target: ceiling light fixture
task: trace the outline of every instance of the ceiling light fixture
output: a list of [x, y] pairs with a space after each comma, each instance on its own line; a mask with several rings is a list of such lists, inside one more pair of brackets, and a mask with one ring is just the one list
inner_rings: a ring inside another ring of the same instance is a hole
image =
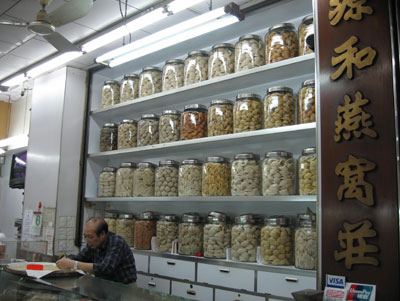
[[19, 74], [2, 83], [1, 84], [2, 86], [11, 87], [16, 86], [22, 83], [25, 79], [25, 75], [23, 74]]

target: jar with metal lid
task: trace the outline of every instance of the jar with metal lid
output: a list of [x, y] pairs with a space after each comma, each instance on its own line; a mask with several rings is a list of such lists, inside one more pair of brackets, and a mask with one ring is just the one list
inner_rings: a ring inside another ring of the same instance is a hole
[[195, 159], [187, 159], [183, 160], [179, 168], [178, 183], [178, 196], [202, 196], [202, 161]]
[[258, 157], [251, 153], [244, 153], [235, 155], [234, 160], [231, 167], [231, 196], [254, 196], [261, 195], [261, 174], [260, 167], [258, 163]]
[[201, 217], [196, 213], [186, 213], [182, 215], [182, 216], [178, 231], [178, 253], [182, 255], [202, 255], [203, 249], [203, 225], [201, 221]]
[[299, 56], [311, 53], [313, 52], [309, 47], [306, 41], [309, 36], [314, 34], [314, 30], [313, 15], [309, 15], [305, 17], [304, 17], [300, 25], [298, 30], [299, 48]]
[[154, 94], [162, 91], [162, 72], [161, 68], [153, 66], [149, 67], [147, 67], [143, 68], [141, 73], [140, 74], [139, 85], [139, 89], [138, 96], [141, 97], [152, 95]]
[[131, 162], [125, 162], [120, 164], [120, 166], [117, 171], [116, 175], [115, 196], [118, 197], [132, 197], [133, 195], [133, 186], [134, 172], [135, 164]]
[[234, 45], [227, 43], [217, 44], [212, 46], [208, 63], [208, 71], [209, 79], [229, 74], [234, 73], [235, 61], [235, 54]]
[[135, 223], [136, 221], [133, 214], [119, 214], [118, 217], [116, 224], [116, 234], [122, 237], [127, 243], [130, 247], [133, 247], [134, 243], [134, 239]]
[[155, 172], [155, 196], [178, 196], [178, 174], [179, 162], [172, 160], [161, 160]]
[[134, 240], [134, 245], [135, 249], [140, 249], [151, 250], [151, 241], [153, 236], [156, 236], [156, 232], [157, 218], [152, 212], [148, 211], [149, 212], [144, 212], [139, 214], [138, 219], [135, 223]]
[[315, 105], [316, 107], [315, 100], [315, 80], [311, 79], [312, 80], [307, 80], [302, 83], [302, 86], [298, 94], [298, 123], [304, 123], [315, 122]]
[[118, 133], [118, 125], [114, 123], [105, 123], [102, 128], [100, 132], [100, 136], [99, 147], [100, 152], [116, 150], [117, 149]]
[[101, 104], [101, 108], [102, 108], [114, 105], [119, 103], [120, 101], [120, 85], [118, 81], [114, 80], [107, 80], [109, 81], [105, 81], [102, 90]]
[[233, 103], [228, 100], [212, 100], [208, 112], [208, 120], [207, 124], [208, 128], [208, 137], [234, 133], [233, 132]]
[[121, 92], [121, 102], [125, 102], [134, 99], [138, 98], [139, 88], [139, 76], [136, 74], [128, 74], [126, 75], [125, 75], [121, 82], [121, 88], [120, 86]]
[[249, 131], [258, 130], [262, 128], [262, 105], [261, 98], [258, 94], [247, 93], [243, 94], [237, 94], [233, 110], [233, 129], [234, 133], [246, 132]]
[[114, 212], [105, 212], [104, 219], [108, 226], [108, 231], [110, 231], [114, 233], [116, 233], [116, 227], [118, 215], [118, 213]]
[[317, 250], [317, 233], [315, 223], [315, 215], [302, 214], [298, 214], [298, 226], [295, 231], [294, 237], [295, 251], [295, 267], [300, 269], [315, 270], [317, 267], [317, 259], [318, 255]]
[[289, 23], [283, 23], [270, 27], [265, 37], [266, 53], [266, 64], [272, 63], [295, 57], [298, 55], [298, 40], [295, 28], [293, 24]]
[[140, 119], [138, 123], [138, 129], [137, 146], [145, 146], [149, 145], [158, 144], [159, 142], [159, 116], [158, 116], [154, 114], [143, 114]]
[[204, 51], [191, 51], [188, 55], [184, 63], [184, 86], [207, 80], [208, 78], [208, 64], [209, 56], [208, 52]]
[[265, 64], [265, 56], [264, 43], [259, 35], [247, 34], [240, 37], [238, 41], [235, 45], [235, 72], [246, 70], [261, 66]]
[[134, 147], [138, 146], [137, 145], [137, 122], [133, 120], [126, 119], [121, 121], [121, 123], [118, 127], [118, 149], [124, 149]]
[[256, 220], [252, 214], [244, 214], [239, 216], [235, 217], [235, 223], [232, 228], [231, 239], [232, 256], [232, 260], [236, 261], [247, 262], [256, 262], [257, 256], [257, 248], [260, 243], [260, 228], [257, 224]]
[[316, 150], [315, 146], [310, 148], [303, 149], [302, 154], [299, 159], [298, 172], [298, 177], [299, 181], [298, 185], [299, 189], [299, 195], [317, 195], [317, 162]]
[[176, 215], [161, 215], [157, 223], [156, 229], [157, 243], [157, 251], [167, 252], [171, 250], [173, 241], [178, 238], [178, 224], [179, 220]]
[[271, 128], [291, 125], [295, 125], [296, 100], [293, 94], [293, 90], [291, 88], [282, 86], [276, 86], [268, 89], [264, 101], [264, 128]]
[[171, 60], [167, 60], [163, 68], [162, 79], [162, 91], [165, 91], [178, 88], [183, 86], [184, 84], [184, 61], [179, 59], [173, 59]]
[[196, 104], [193, 104], [184, 106], [184, 111], [181, 115], [181, 140], [186, 140], [198, 138], [207, 137], [207, 109], [204, 105]]
[[292, 235], [292, 230], [289, 224], [289, 219], [284, 217], [276, 216], [278, 217], [273, 217], [265, 218], [265, 226], [261, 230], [261, 256], [263, 264], [280, 265], [291, 265], [293, 256]]
[[164, 110], [161, 117], [160, 116], [159, 125], [159, 143], [166, 143], [180, 140], [180, 134], [181, 128], [180, 124], [181, 114], [179, 111], [175, 110]]
[[155, 176], [155, 169], [154, 164], [147, 162], [141, 162], [136, 165], [136, 169], [134, 173], [133, 195], [134, 197], [149, 196], [154, 196]]
[[290, 152], [280, 151], [271, 151], [266, 154], [262, 164], [262, 192], [264, 196], [273, 195], [295, 195], [295, 160]]
[[209, 215], [207, 218], [207, 222], [204, 228], [204, 238], [203, 243], [204, 257], [213, 258], [226, 259], [226, 249], [230, 247], [230, 236], [228, 233], [228, 227], [226, 221], [226, 215], [222, 213], [217, 212], [213, 212], [213, 215]]
[[226, 196], [230, 195], [231, 170], [229, 162], [226, 158], [218, 156], [212, 157], [207, 157], [207, 162], [203, 164], [202, 173], [202, 196]]
[[113, 197], [115, 192], [116, 168], [112, 167], [104, 167], [101, 172], [99, 176], [98, 193], [98, 197]]

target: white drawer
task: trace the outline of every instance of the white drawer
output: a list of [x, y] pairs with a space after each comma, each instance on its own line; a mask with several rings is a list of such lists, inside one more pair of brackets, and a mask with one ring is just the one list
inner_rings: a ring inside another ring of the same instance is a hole
[[229, 287], [238, 289], [242, 289], [250, 291], [254, 291], [254, 270], [241, 269], [215, 265], [206, 264], [198, 263], [198, 275], [197, 282], [207, 283], [211, 285], [216, 285], [225, 287]]
[[216, 301], [264, 301], [267, 299], [264, 297], [257, 296], [246, 294], [229, 291], [224, 290], [216, 289], [215, 298]]
[[136, 284], [137, 282], [137, 287], [160, 292], [168, 294], [170, 294], [170, 280], [154, 277], [138, 274]]
[[164, 276], [171, 277], [193, 281], [195, 280], [195, 262], [192, 262], [172, 259], [157, 257], [151, 257], [150, 262], [150, 273]]
[[316, 280], [314, 277], [302, 276], [287, 274], [276, 273], [268, 272], [262, 272], [258, 272], [258, 277], [257, 292], [264, 293], [269, 293], [273, 295], [292, 298], [294, 297], [290, 294], [293, 292], [309, 288], [310, 289], [316, 289]]
[[172, 281], [172, 285], [171, 294], [177, 296], [192, 300], [196, 300], [207, 301], [213, 300], [213, 289], [209, 287], [202, 286], [189, 284], [180, 282]]
[[143, 272], [148, 273], [148, 259], [149, 257], [145, 255], [138, 254], [134, 254], [135, 262], [136, 266], [136, 270], [138, 271], [142, 271]]

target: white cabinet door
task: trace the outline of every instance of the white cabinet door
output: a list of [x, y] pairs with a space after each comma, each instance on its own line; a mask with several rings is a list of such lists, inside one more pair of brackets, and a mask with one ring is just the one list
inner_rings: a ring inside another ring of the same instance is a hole
[[265, 297], [257, 296], [246, 294], [229, 291], [224, 290], [216, 289], [215, 297], [215, 301], [265, 301], [266, 299]]
[[142, 271], [143, 272], [148, 273], [148, 259], [149, 257], [145, 255], [138, 254], [134, 254], [135, 262], [136, 266], [136, 270], [138, 271]]
[[305, 289], [316, 289], [316, 279], [313, 277], [294, 275], [277, 273], [267, 272], [263, 272], [259, 271], [258, 274], [258, 279], [257, 292], [265, 293], [269, 293], [273, 295], [292, 298], [294, 297], [290, 294], [293, 292]]
[[192, 300], [211, 301], [213, 298], [213, 288], [185, 283], [174, 281], [172, 281], [172, 285], [171, 294], [177, 296]]
[[198, 263], [198, 277], [197, 281], [200, 282], [207, 283], [211, 285], [216, 285], [220, 286], [246, 290], [250, 291], [254, 291], [254, 284], [255, 270], [249, 270], [222, 266], [206, 264]]
[[170, 280], [154, 277], [138, 274], [137, 281], [136, 280], [137, 286], [137, 287], [156, 291], [168, 294], [170, 293]]
[[195, 262], [191, 262], [187, 261], [171, 259], [167, 258], [155, 257], [151, 257], [150, 262], [150, 273], [170, 277], [188, 280], [193, 282], [195, 279]]

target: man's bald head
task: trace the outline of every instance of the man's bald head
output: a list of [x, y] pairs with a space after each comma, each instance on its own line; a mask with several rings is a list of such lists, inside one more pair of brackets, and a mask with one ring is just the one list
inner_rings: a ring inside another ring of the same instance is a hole
[[99, 235], [104, 231], [106, 235], [108, 232], [108, 225], [104, 219], [102, 218], [97, 217], [93, 217], [89, 219], [86, 224], [86, 227], [93, 228], [93, 229], [97, 236], [101, 236]]

